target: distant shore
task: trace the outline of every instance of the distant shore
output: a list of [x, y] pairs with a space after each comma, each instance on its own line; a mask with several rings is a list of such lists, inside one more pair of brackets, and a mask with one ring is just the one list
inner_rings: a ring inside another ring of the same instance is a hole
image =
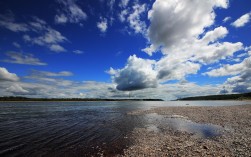
[[18, 97], [0, 97], [0, 102], [69, 102], [86, 101], [164, 101], [161, 99], [130, 99], [132, 98], [124, 99], [115, 99], [97, 98], [36, 98]]
[[193, 107], [189, 106], [181, 107], [161, 107], [148, 110], [138, 110], [127, 114], [136, 115], [158, 114], [167, 117], [174, 115], [177, 117], [187, 117], [187, 119], [197, 123], [218, 125], [223, 128], [223, 135], [211, 138], [203, 138], [197, 137], [193, 134], [186, 132], [179, 131], [169, 128], [161, 121], [153, 122], [156, 124], [158, 131], [150, 130], [146, 128], [135, 128], [130, 136], [134, 144], [127, 149], [124, 150], [124, 156], [249, 156], [251, 153], [251, 104], [247, 105], [216, 107]]

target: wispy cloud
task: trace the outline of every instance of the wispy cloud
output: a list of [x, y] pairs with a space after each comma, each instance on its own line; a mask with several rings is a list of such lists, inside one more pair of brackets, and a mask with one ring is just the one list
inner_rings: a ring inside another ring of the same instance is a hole
[[140, 20], [141, 14], [143, 14], [146, 10], [146, 4], [141, 4], [143, 5], [137, 4], [136, 3], [133, 7], [133, 11], [130, 15], [129, 13], [128, 19], [127, 19], [129, 23], [131, 28], [133, 29], [135, 33], [140, 33], [145, 34], [146, 32], [146, 26], [145, 22], [144, 22]]
[[107, 3], [110, 9], [110, 11], [113, 11], [115, 2], [115, 0], [108, 0]]
[[13, 42], [12, 45], [17, 48], [21, 48], [21, 45], [19, 43], [15, 42]]
[[[67, 50], [60, 44], [61, 44], [69, 40], [58, 31], [50, 27], [45, 21], [40, 19], [37, 17], [32, 17], [32, 20], [31, 20], [26, 23], [20, 23], [16, 22], [16, 20], [12, 12], [11, 11], [9, 16], [9, 14], [4, 15], [0, 15], [0, 27], [3, 27], [10, 30], [14, 32], [21, 32], [25, 33], [23, 36], [24, 41], [41, 46], [44, 46], [55, 52], [63, 52]], [[15, 45], [17, 46], [16, 42]]]
[[120, 21], [123, 22], [127, 21], [126, 20], [126, 16], [128, 15], [128, 11], [129, 10], [125, 9], [121, 11], [118, 16]]
[[63, 52], [67, 50], [59, 44], [67, 41], [68, 39], [61, 34], [61, 33], [47, 25], [48, 24], [44, 21], [40, 19], [36, 18], [33, 19], [35, 20], [29, 23], [33, 26], [32, 27], [33, 31], [35, 31], [37, 35], [33, 36], [26, 34], [23, 37], [23, 39], [27, 42], [41, 46], [45, 46], [49, 48], [51, 51], [58, 52]]
[[115, 56], [119, 56], [124, 53], [123, 52], [123, 51], [118, 51], [115, 55]]
[[62, 87], [70, 86], [75, 82], [73, 81], [64, 79], [64, 77], [68, 77], [73, 75], [73, 73], [69, 71], [52, 72], [48, 71], [44, 71], [32, 70], [30, 74], [29, 75], [24, 77], [25, 78], [34, 82], [41, 84], [55, 86], [55, 88], [59, 88], [58, 89]]
[[135, 3], [129, 11], [129, 9], [125, 10], [122, 11], [120, 15], [120, 19], [123, 23], [123, 21], [127, 21], [129, 25], [129, 26], [134, 32], [135, 33], [140, 33], [144, 35], [146, 34], [147, 28], [146, 23], [142, 20], [141, 19], [142, 17], [146, 12], [147, 11], [146, 4], [143, 4]]
[[24, 23], [18, 22], [15, 21], [15, 17], [13, 13], [10, 11], [9, 11], [5, 14], [0, 15], [0, 27], [3, 27], [11, 31], [16, 32], [25, 32], [29, 31], [29, 27], [28, 25]]
[[[136, 3], [132, 6], [127, 8], [124, 8], [119, 14], [118, 12], [118, 17], [121, 23], [127, 23], [129, 28], [134, 32], [132, 33], [139, 33], [144, 35], [145, 36], [147, 31], [147, 27], [145, 21], [142, 20], [142, 16], [145, 15], [146, 15], [147, 8], [146, 4], [141, 4], [137, 2], [134, 2]], [[125, 2], [121, 1], [120, 5]], [[128, 32], [129, 34], [132, 32]]]
[[1, 60], [4, 62], [18, 64], [34, 65], [40, 66], [47, 65], [47, 63], [42, 62], [37, 58], [34, 57], [33, 54], [26, 53], [16, 52], [7, 52], [6, 55], [10, 58], [8, 59]]
[[127, 6], [129, 2], [129, 0], [121, 0], [119, 4], [119, 6], [123, 8], [127, 7]]
[[49, 46], [49, 48], [51, 51], [58, 52], [64, 52], [67, 50], [65, 48], [58, 44], [53, 44]]
[[231, 17], [227, 16], [229, 17], [225, 17], [223, 20], [224, 23], [229, 22], [227, 21], [231, 20]]
[[85, 51], [78, 50], [74, 50], [73, 53], [78, 54], [83, 54], [84, 52]]
[[72, 76], [73, 74], [72, 72], [68, 71], [54, 72], [44, 71], [32, 70], [31, 75], [31, 76], [44, 77], [63, 77], [61, 76], [65, 77], [68, 76]]
[[83, 11], [79, 5], [77, 5], [76, 0], [57, 0], [57, 1], [61, 6], [58, 11], [58, 13], [55, 17], [55, 22], [59, 24], [70, 23], [78, 23], [87, 19], [87, 14]]

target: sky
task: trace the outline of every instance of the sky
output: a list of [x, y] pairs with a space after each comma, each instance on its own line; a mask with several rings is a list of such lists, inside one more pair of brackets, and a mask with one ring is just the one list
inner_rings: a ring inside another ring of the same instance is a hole
[[183, 97], [203, 95], [239, 93], [251, 92], [251, 0], [245, 0], [42, 0], [38, 1], [30, 0], [0, 0], [0, 96], [14, 96], [56, 98], [160, 98], [166, 100], [172, 100]]

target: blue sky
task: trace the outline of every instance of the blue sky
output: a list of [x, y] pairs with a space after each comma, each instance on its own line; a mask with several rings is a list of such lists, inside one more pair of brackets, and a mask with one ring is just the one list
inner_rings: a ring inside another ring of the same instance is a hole
[[53, 97], [77, 97], [126, 98], [130, 94], [137, 98], [151, 98], [174, 99], [181, 97], [201, 95], [251, 92], [251, 41], [250, 37], [251, 27], [251, 1], [247, 0], [153, 0], [149, 1], [139, 0], [56, 0], [32, 1], [27, 0], [19, 1], [1, 0], [0, 5], [0, 87], [1, 96]]

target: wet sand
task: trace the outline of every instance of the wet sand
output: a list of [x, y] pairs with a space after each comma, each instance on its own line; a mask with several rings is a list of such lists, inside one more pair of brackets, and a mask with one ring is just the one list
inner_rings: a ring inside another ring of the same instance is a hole
[[238, 106], [212, 107], [192, 107], [188, 106], [184, 107], [161, 107], [148, 110], [140, 110], [128, 113], [131, 115], [144, 115], [155, 114], [171, 118], [184, 118], [190, 121], [201, 124], [216, 125], [222, 128], [219, 136], [206, 137], [206, 138], [198, 136], [194, 133], [175, 129], [165, 124], [165, 120], [160, 122], [157, 118], [153, 122], [154, 126], [139, 128], [135, 128], [129, 137], [134, 142], [130, 147], [124, 150], [124, 156], [250, 156], [251, 152], [251, 105], [242, 105]]

